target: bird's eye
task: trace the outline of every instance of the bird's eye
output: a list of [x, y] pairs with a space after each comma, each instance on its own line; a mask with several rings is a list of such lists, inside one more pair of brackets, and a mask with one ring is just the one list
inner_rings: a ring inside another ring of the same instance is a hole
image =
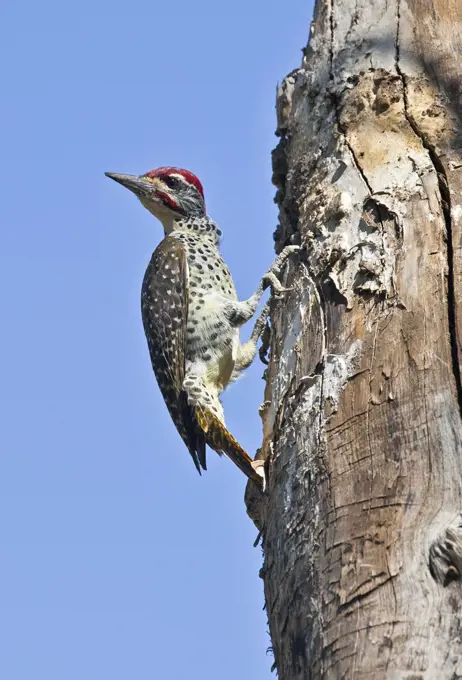
[[168, 175], [164, 177], [163, 176], [163, 180], [166, 185], [170, 188], [174, 189], [179, 187], [179, 179], [170, 175]]

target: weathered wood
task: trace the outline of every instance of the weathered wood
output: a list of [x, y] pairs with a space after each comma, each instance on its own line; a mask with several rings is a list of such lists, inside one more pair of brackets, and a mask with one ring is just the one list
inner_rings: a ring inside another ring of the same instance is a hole
[[280, 680], [334, 679], [453, 680], [462, 676], [462, 395], [460, 370], [462, 303], [462, 3], [458, 0], [318, 0], [302, 67], [286, 77], [278, 93], [278, 132], [281, 138], [274, 155], [274, 172], [281, 222], [275, 236], [278, 251], [287, 243], [302, 243], [305, 251], [288, 268], [286, 283], [294, 288], [285, 301], [275, 301], [272, 312], [272, 349], [263, 416], [268, 492], [264, 506], [253, 501], [250, 512], [263, 530], [265, 596], [276, 665]]

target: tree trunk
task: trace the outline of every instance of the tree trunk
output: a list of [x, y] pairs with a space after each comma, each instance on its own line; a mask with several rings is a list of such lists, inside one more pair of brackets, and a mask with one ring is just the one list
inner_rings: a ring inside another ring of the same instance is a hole
[[462, 328], [462, 88], [458, 77], [462, 66], [462, 1], [455, 0], [318, 0], [302, 67], [287, 76], [279, 90], [277, 103], [279, 144], [274, 153], [274, 175], [281, 220], [275, 236], [277, 250], [290, 243], [302, 243], [303, 249], [287, 268], [284, 283], [293, 289], [283, 300], [273, 301], [271, 355], [263, 415], [267, 493], [262, 501], [248, 487], [248, 508], [263, 534], [265, 596], [276, 666], [280, 680], [332, 679], [451, 680], [462, 677], [462, 385], [460, 368]]

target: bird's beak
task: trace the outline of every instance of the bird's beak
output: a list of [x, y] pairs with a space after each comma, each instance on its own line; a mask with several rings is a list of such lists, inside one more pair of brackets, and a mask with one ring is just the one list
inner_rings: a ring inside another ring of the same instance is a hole
[[112, 173], [106, 172], [105, 175], [130, 190], [138, 196], [147, 196], [154, 197], [156, 188], [154, 184], [147, 179], [138, 177], [134, 175]]

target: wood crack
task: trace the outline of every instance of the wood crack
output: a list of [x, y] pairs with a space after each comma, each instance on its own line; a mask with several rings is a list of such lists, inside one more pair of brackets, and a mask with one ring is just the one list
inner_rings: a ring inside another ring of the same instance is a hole
[[453, 231], [451, 208], [451, 198], [448, 179], [445, 167], [434, 145], [420, 128], [410, 110], [408, 95], [408, 86], [406, 76], [400, 65], [400, 45], [399, 41], [400, 21], [400, 4], [401, 0], [397, 0], [397, 10], [395, 46], [395, 65], [396, 71], [402, 82], [404, 109], [406, 119], [414, 133], [420, 140], [423, 146], [427, 151], [436, 174], [440, 198], [440, 203], [446, 228], [447, 256], [448, 273], [447, 278], [447, 307], [452, 367], [456, 388], [460, 416], [462, 417], [462, 384], [460, 360], [458, 343], [455, 294], [454, 254]]
[[[356, 593], [351, 596], [348, 600], [338, 605], [337, 611], [340, 612], [346, 610], [354, 604], [372, 594], [387, 583], [392, 582], [396, 575], [392, 574], [387, 575], [383, 572], [376, 575], [366, 582], [359, 586]], [[369, 585], [369, 587], [365, 590], [360, 590]]]

